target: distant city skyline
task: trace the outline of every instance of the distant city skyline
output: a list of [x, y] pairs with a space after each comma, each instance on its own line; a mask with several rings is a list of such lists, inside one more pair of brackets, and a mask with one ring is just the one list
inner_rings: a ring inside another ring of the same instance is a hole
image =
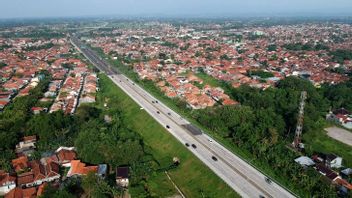
[[72, 0], [33, 0], [29, 1], [19, 0], [2, 0], [0, 12], [0, 18], [27, 18], [60, 17], [108, 16], [145, 16], [162, 17], [166, 16], [183, 17], [208, 17], [255, 16], [347, 16], [352, 16], [352, 0], [293, 0], [249, 0], [245, 1], [233, 0], [162, 0]]

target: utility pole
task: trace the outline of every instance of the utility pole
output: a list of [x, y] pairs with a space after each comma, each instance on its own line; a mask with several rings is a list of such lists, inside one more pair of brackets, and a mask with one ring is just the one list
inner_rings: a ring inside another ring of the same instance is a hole
[[301, 139], [303, 126], [304, 113], [305, 101], [307, 97], [307, 92], [302, 90], [300, 98], [299, 111], [297, 120], [297, 124], [295, 132], [295, 136], [294, 140], [292, 144], [293, 147], [300, 150], [300, 149], [304, 149], [304, 145], [305, 144], [301, 143]]

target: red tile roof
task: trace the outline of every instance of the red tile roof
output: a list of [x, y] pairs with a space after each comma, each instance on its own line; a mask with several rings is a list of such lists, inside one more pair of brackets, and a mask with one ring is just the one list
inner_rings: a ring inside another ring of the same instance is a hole
[[2, 186], [6, 183], [11, 182], [15, 182], [16, 178], [17, 177], [12, 176], [8, 173], [2, 170], [0, 170], [0, 186]]
[[12, 160], [12, 166], [14, 167], [15, 171], [19, 171], [24, 169], [28, 167], [28, 158], [26, 156], [22, 156], [18, 158]]
[[35, 187], [23, 189], [18, 187], [16, 187], [16, 188], [12, 190], [4, 196], [6, 197], [4, 198], [35, 198], [36, 196], [36, 189]]
[[81, 162], [79, 161], [81, 160], [72, 160], [71, 163], [71, 167], [67, 175], [69, 177], [75, 175], [85, 175], [89, 173], [90, 172], [97, 172], [98, 168], [98, 166], [86, 166], [86, 164]]

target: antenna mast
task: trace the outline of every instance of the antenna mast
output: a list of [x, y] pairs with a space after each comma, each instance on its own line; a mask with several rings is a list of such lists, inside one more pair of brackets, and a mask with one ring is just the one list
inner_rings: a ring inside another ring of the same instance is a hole
[[305, 144], [301, 143], [301, 139], [303, 126], [304, 113], [305, 101], [307, 97], [307, 93], [306, 91], [302, 91], [301, 93], [300, 100], [299, 108], [299, 112], [297, 120], [297, 124], [295, 132], [295, 136], [294, 140], [292, 144], [293, 147], [299, 149], [303, 149]]

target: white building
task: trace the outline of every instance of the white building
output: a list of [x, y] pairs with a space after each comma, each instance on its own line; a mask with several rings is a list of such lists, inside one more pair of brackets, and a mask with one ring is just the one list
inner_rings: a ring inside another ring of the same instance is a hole
[[16, 183], [15, 182], [16, 178], [12, 176], [9, 175], [9, 173], [7, 173], [4, 171], [0, 170], [0, 196], [3, 196], [9, 192], [16, 187]]

